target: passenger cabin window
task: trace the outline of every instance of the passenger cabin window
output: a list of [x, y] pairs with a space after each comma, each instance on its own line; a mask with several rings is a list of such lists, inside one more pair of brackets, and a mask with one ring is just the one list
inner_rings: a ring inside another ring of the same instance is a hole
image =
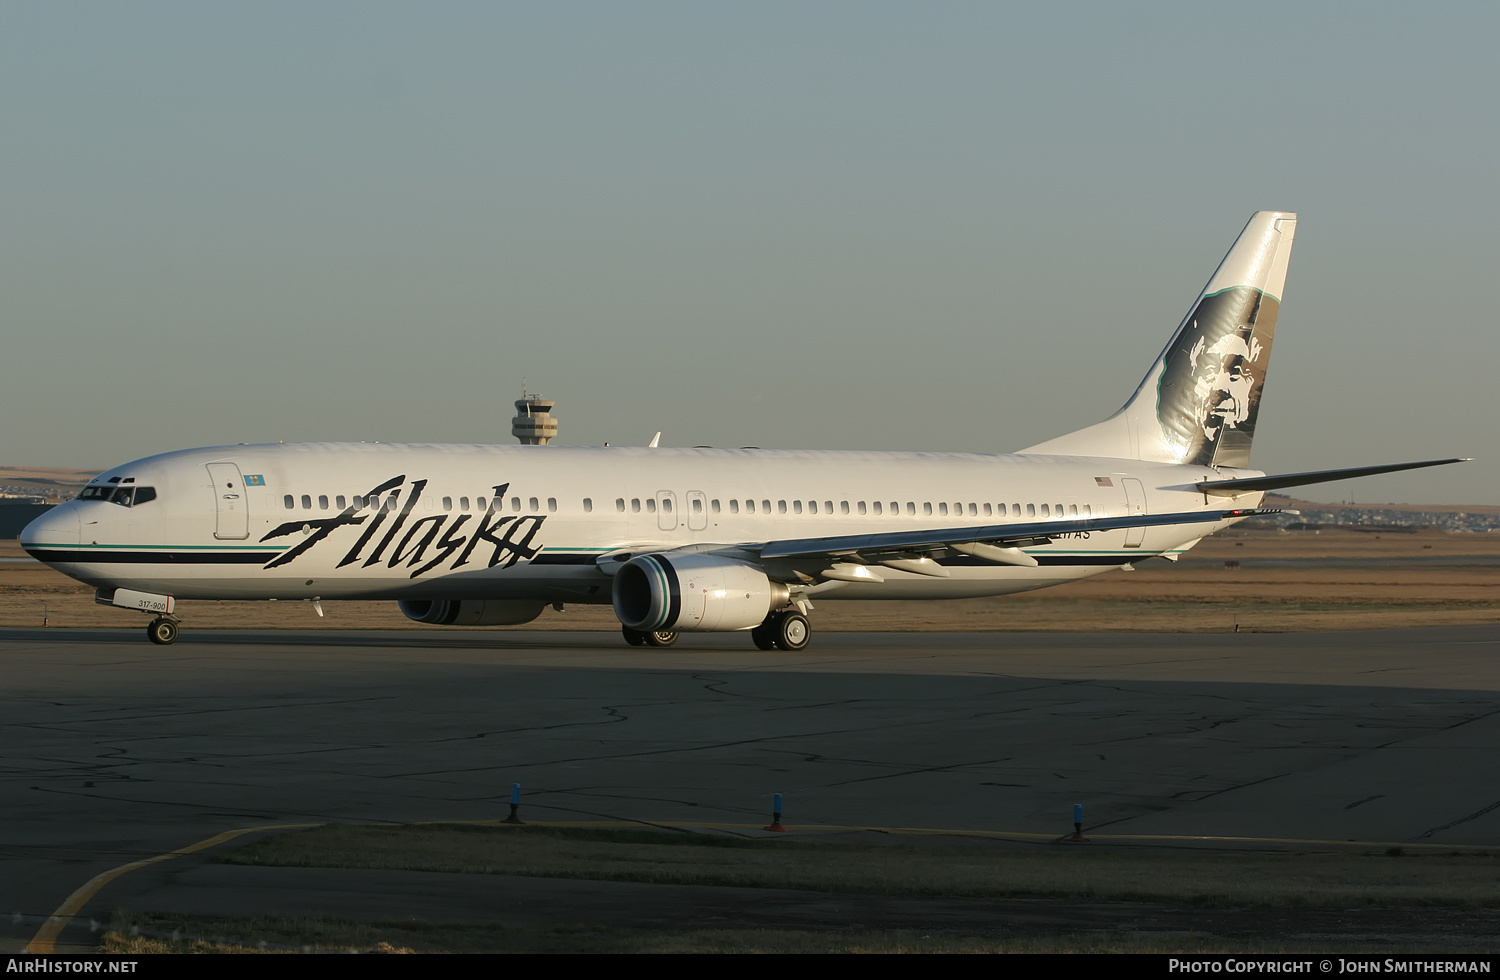
[[617, 498], [615, 502], [617, 512], [625, 513], [626, 507], [624, 498]]
[[695, 514], [699, 514], [703, 512], [702, 499], [694, 497], [691, 501], [692, 509]]
[[637, 513], [641, 512], [641, 502], [639, 498], [632, 498], [631, 503], [631, 511]]
[[656, 513], [656, 502], [654, 498], [646, 498], [645, 503], [647, 513]]
[[329, 499], [327, 495], [320, 495], [318, 498], [319, 509], [323, 510], [327, 510], [330, 505]]
[[716, 514], [721, 512], [720, 503], [719, 499], [713, 499], [711, 502], [711, 511]]
[[285, 509], [293, 509], [296, 504], [292, 495], [284, 495], [284, 505]]
[[583, 498], [583, 509], [585, 513], [592, 513], [592, 502], [591, 498]]
[[983, 512], [985, 516], [992, 516], [992, 505], [989, 503], [984, 503], [983, 508]]
[[[924, 516], [931, 516], [933, 512], [933, 508], [931, 502], [924, 502], [923, 506]], [[946, 505], [943, 510], [946, 512]]]
[[[521, 501], [519, 497], [512, 497], [510, 500], [510, 504], [512, 511], [519, 512], [521, 509]], [[499, 507], [503, 506], [503, 503], [497, 502], [496, 506]], [[533, 497], [533, 509], [535, 509], [535, 500]]]
[[[824, 512], [828, 514], [833, 514], [833, 505], [832, 501], [824, 501]], [[845, 510], [847, 513], [847, 503], [845, 506]]]
[[442, 500], [443, 509], [450, 512], [453, 508], [453, 498], [445, 496]]
[[557, 508], [557, 502], [555, 498], [548, 498], [547, 500], [548, 512], [556, 512]]
[[740, 508], [738, 499], [731, 499], [729, 502], [729, 512], [732, 514], [738, 514]]
[[778, 511], [781, 515], [787, 513], [787, 505], [785, 500], [778, 500]]
[[529, 507], [532, 512], [537, 512], [539, 509], [539, 503], [538, 498], [533, 497], [529, 499]]
[[[486, 511], [486, 498], [482, 497], [478, 497], [476, 500], [476, 510], [481, 511]], [[497, 508], [501, 505], [498, 499], [495, 504]]]
[[771, 505], [769, 500], [762, 500], [761, 505], [762, 513], [769, 514], [771, 513]]
[[301, 504], [303, 509], [312, 509], [312, 501], [310, 495], [301, 495]]
[[465, 497], [461, 497], [459, 501], [460, 510], [466, 512], [470, 509], [470, 505], [469, 498]]
[[1036, 508], [1034, 504], [1028, 503], [1026, 506], [1027, 516], [1036, 516]]
[[945, 502], [940, 502], [938, 506], [940, 515], [944, 516], [948, 515], [949, 511], [948, 504]]

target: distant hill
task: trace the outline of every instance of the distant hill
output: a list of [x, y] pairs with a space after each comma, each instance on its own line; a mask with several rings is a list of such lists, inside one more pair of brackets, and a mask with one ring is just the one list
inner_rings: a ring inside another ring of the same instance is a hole
[[1265, 505], [1305, 510], [1344, 510], [1378, 512], [1392, 511], [1410, 513], [1487, 515], [1500, 517], [1500, 505], [1456, 504], [1363, 503], [1327, 502], [1311, 501], [1268, 492]]
[[54, 501], [73, 498], [85, 484], [102, 470], [83, 470], [48, 467], [14, 466], [0, 466], [0, 494], [15, 496], [40, 496]]

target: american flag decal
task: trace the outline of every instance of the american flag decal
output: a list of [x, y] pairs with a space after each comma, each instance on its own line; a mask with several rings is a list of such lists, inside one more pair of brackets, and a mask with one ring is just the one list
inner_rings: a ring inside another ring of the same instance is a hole
[[1103, 487], [1113, 487], [1113, 483], [1111, 477], [1095, 477], [1096, 485]]

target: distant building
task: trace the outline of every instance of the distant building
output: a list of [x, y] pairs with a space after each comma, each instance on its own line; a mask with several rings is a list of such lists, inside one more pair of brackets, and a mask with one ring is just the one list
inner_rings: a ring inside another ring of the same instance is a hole
[[38, 497], [16, 498], [12, 497], [0, 499], [0, 539], [13, 539], [18, 537], [21, 530], [32, 521], [53, 507]]
[[556, 401], [543, 399], [538, 395], [525, 393], [523, 388], [523, 397], [514, 402], [518, 415], [513, 419], [512, 434], [524, 445], [546, 445], [558, 435], [558, 421], [549, 413]]

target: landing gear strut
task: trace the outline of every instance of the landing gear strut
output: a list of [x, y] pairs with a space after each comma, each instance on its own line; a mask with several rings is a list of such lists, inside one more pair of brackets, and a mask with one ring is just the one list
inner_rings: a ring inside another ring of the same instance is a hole
[[756, 646], [763, 650], [780, 649], [788, 651], [796, 651], [804, 649], [809, 644], [811, 631], [809, 622], [801, 612], [794, 609], [771, 613], [761, 625], [751, 630], [751, 636]]
[[180, 632], [176, 622], [172, 620], [163, 618], [156, 618], [148, 626], [146, 632], [151, 642], [158, 645], [170, 645], [176, 641]]

